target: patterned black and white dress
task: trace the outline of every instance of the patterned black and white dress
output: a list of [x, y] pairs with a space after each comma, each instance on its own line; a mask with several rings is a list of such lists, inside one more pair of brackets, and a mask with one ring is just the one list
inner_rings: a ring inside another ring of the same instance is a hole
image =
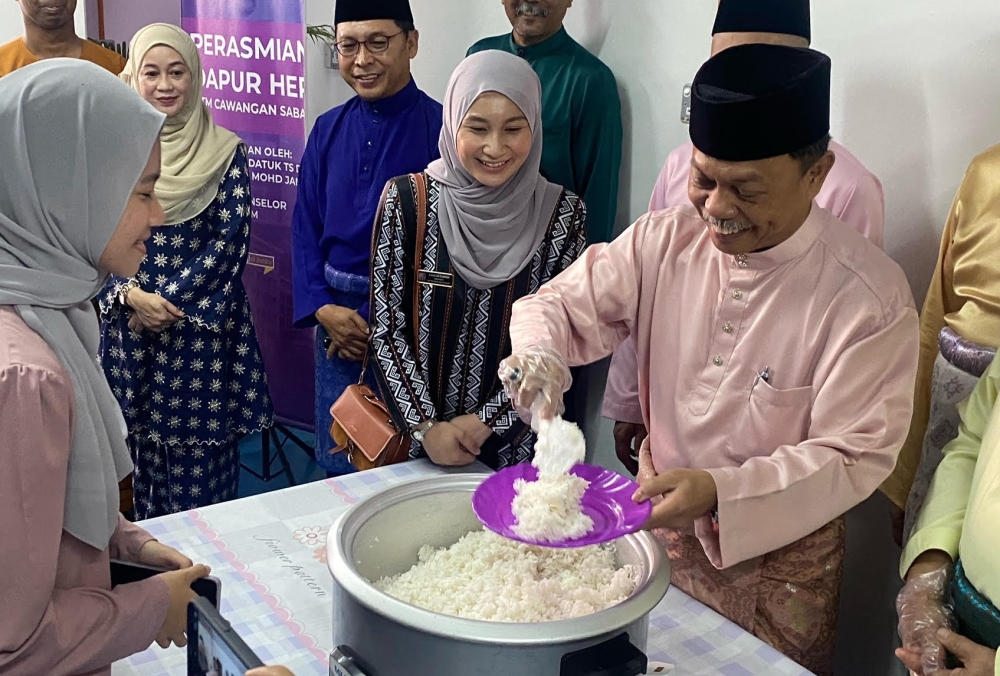
[[134, 493], [136, 517], [145, 519], [238, 498], [239, 460], [238, 440], [244, 435], [271, 426], [273, 414], [264, 368], [241, 275], [247, 261], [250, 238], [251, 198], [246, 148], [240, 146], [220, 185], [216, 201], [197, 217], [179, 224], [154, 228], [145, 258], [135, 279], [142, 290], [160, 294], [184, 312], [186, 317], [161, 333], [134, 333], [127, 327], [132, 310], [119, 304], [118, 292], [128, 280], [112, 278], [100, 300], [102, 327], [101, 362], [112, 389], [121, 406], [129, 428], [128, 443], [134, 464]]
[[[389, 183], [375, 223], [372, 275], [372, 363], [380, 391], [398, 426], [406, 429], [430, 419], [447, 421], [462, 415], [475, 414], [495, 432], [483, 448], [479, 459], [495, 469], [531, 460], [535, 438], [529, 427], [522, 422], [504, 392], [497, 375], [500, 361], [510, 354], [509, 324], [512, 306], [517, 299], [535, 293], [545, 283], [567, 268], [586, 249], [586, 208], [578, 196], [564, 190], [553, 214], [545, 237], [528, 266], [512, 280], [485, 291], [470, 286], [454, 271], [437, 219], [440, 183], [426, 177], [427, 223], [421, 262], [414, 266], [416, 230], [415, 181], [410, 177], [399, 177]], [[421, 271], [419, 314], [419, 349], [414, 348], [413, 330], [415, 267]], [[424, 456], [423, 448], [415, 441], [409, 453], [412, 458]], [[451, 287], [425, 283], [450, 280]], [[430, 280], [426, 279], [426, 271], [439, 272]]]

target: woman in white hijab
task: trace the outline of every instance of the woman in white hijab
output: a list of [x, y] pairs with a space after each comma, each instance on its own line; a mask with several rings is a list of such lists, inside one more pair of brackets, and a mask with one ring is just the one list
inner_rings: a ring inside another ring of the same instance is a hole
[[156, 191], [165, 211], [167, 224], [146, 243], [148, 254], [136, 276], [111, 280], [102, 299], [102, 364], [130, 428], [128, 443], [133, 462], [135, 515], [141, 520], [237, 498], [239, 474], [239, 438], [271, 426], [273, 412], [242, 276], [249, 252], [251, 217], [250, 175], [246, 148], [235, 134], [215, 125], [202, 97], [202, 67], [197, 49], [189, 34], [170, 24], [153, 24], [140, 30], [132, 40], [129, 61], [121, 77], [157, 110], [168, 117], [161, 136], [163, 160]]
[[[150, 642], [183, 644], [191, 582], [209, 572], [119, 517], [117, 482], [131, 471], [124, 420], [97, 361], [99, 326], [91, 302], [111, 274], [130, 276], [138, 269], [151, 228], [162, 222], [163, 213], [153, 193], [160, 162], [159, 132], [165, 119], [102, 68], [76, 59], [52, 59], [21, 69], [0, 81], [0, 300], [0, 538], [0, 674], [108, 674], [112, 662], [149, 647]], [[109, 558], [179, 570], [111, 589]]]
[[[511, 406], [497, 378], [497, 365], [511, 352], [507, 328], [513, 301], [532, 293], [571, 264], [586, 248], [585, 206], [577, 196], [545, 180], [539, 172], [542, 149], [541, 86], [536, 74], [523, 59], [498, 51], [485, 51], [464, 59], [450, 80], [444, 103], [444, 123], [440, 139], [441, 159], [432, 163], [424, 174], [394, 179], [387, 186], [375, 225], [372, 280], [373, 357], [376, 379], [397, 427], [411, 433], [410, 457], [426, 456], [439, 465], [465, 465], [478, 458], [495, 469], [531, 460], [535, 438]], [[425, 224], [419, 224], [420, 202], [426, 207]]]

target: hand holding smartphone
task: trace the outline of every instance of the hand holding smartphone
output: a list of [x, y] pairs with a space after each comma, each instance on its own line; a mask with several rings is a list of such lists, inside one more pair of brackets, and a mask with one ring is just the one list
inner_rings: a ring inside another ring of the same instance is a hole
[[257, 656], [236, 633], [229, 624], [205, 598], [199, 598], [188, 605], [188, 626], [187, 630], [188, 642], [188, 676], [243, 676], [248, 670], [264, 666]]
[[[111, 584], [112, 588], [120, 584], [127, 584], [141, 581], [165, 572], [171, 572], [167, 569], [160, 568], [137, 563], [118, 560], [111, 560]], [[221, 579], [212, 576], [195, 580], [191, 587], [193, 591], [210, 602], [217, 609], [221, 599]]]

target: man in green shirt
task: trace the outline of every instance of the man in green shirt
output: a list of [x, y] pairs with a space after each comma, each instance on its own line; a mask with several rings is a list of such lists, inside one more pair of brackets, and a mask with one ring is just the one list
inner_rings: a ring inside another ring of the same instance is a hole
[[541, 80], [543, 89], [542, 108], [544, 142], [541, 172], [547, 179], [574, 192], [584, 200], [587, 210], [588, 239], [592, 243], [609, 241], [613, 233], [616, 215], [623, 132], [620, 100], [615, 78], [610, 69], [569, 35], [563, 27], [563, 19], [573, 0], [502, 0], [513, 29], [511, 33], [481, 40], [470, 48], [469, 54], [492, 49], [516, 54], [529, 62]]

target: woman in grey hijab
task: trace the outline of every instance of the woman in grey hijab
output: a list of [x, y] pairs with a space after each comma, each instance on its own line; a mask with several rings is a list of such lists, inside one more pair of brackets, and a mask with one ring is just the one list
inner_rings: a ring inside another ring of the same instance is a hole
[[[0, 81], [0, 300], [0, 556], [0, 674], [108, 674], [112, 662], [148, 647], [151, 642], [185, 644], [186, 604], [194, 596], [189, 583], [209, 572], [118, 515], [118, 482], [131, 471], [124, 420], [97, 361], [99, 328], [91, 301], [111, 274], [133, 275], [145, 255], [144, 242], [164, 215], [153, 193], [160, 162], [159, 132], [164, 119], [124, 84], [98, 66], [78, 60], [52, 59], [21, 69]], [[174, 570], [140, 582], [111, 588], [109, 573], [111, 557]]]
[[375, 224], [372, 281], [372, 359], [381, 393], [398, 428], [411, 433], [410, 457], [426, 456], [439, 465], [466, 465], [478, 458], [495, 469], [531, 460], [535, 438], [511, 406], [496, 376], [498, 363], [511, 352], [507, 328], [513, 301], [531, 293], [569, 266], [586, 248], [585, 206], [577, 196], [546, 180], [539, 172], [542, 151], [541, 84], [530, 66], [518, 57], [498, 51], [484, 51], [464, 59], [451, 78], [444, 101], [444, 122], [439, 144], [441, 159], [432, 163], [424, 174], [398, 178], [388, 183]]

